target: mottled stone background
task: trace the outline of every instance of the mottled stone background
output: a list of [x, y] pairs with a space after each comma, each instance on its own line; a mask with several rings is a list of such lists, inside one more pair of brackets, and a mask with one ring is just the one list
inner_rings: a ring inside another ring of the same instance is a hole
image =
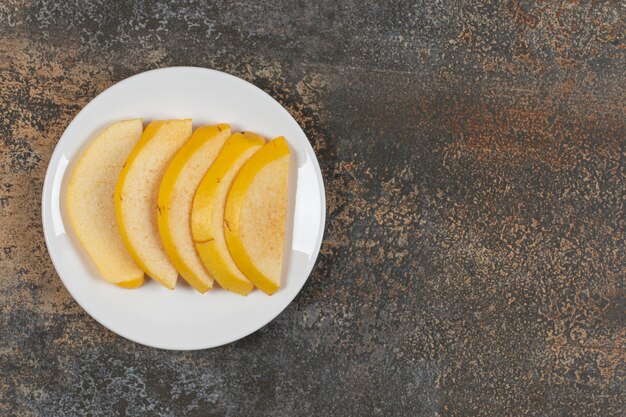
[[[626, 405], [625, 203], [626, 199], [626, 7], [623, 1], [420, 1], [320, 1], [218, 2], [38, 1], [0, 0], [0, 415], [327, 416], [624, 416]], [[327, 188], [328, 220], [321, 256], [306, 286], [290, 307], [266, 328], [236, 343], [209, 351], [171, 352], [147, 348], [118, 337], [95, 322], [70, 297], [54, 271], [43, 240], [39, 206], [46, 165], [62, 131], [81, 108], [103, 89], [139, 71], [174, 65], [193, 65], [223, 70], [253, 82], [279, 100], [302, 125], [318, 155]]]

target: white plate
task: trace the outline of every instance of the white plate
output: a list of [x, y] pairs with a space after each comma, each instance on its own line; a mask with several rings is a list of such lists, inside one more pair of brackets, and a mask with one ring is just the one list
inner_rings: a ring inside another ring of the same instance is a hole
[[[145, 72], [126, 79], [109, 88], [92, 100], [71, 122], [60, 139], [51, 158], [44, 183], [42, 203], [43, 228], [48, 249], [56, 270], [68, 291], [85, 311], [104, 326], [123, 337], [145, 345], [166, 349], [189, 350], [216, 347], [242, 338], [259, 329], [276, 317], [296, 296], [308, 278], [319, 252], [325, 223], [325, 198], [322, 175], [313, 150], [305, 134], [288, 112], [270, 96], [255, 86], [234, 76], [208, 69], [189, 67], [173, 67]], [[65, 206], [65, 195], [69, 174], [86, 144], [108, 125], [116, 121], [142, 117], [145, 122], [157, 119], [192, 118], [195, 126], [227, 122], [236, 130], [251, 130], [271, 139], [282, 134], [289, 143], [292, 153], [287, 234], [287, 255], [282, 286], [274, 295], [268, 296], [257, 289], [245, 297], [216, 288], [205, 294], [199, 294], [179, 278], [177, 288], [172, 292], [149, 278], [141, 288], [134, 290], [123, 289], [102, 280], [84, 250], [78, 244], [68, 223]]]

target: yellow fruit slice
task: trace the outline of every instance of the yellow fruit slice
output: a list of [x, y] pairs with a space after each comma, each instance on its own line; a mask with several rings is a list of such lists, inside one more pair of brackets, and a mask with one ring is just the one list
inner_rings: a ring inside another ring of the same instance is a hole
[[245, 163], [235, 178], [228, 195], [225, 209], [224, 220], [230, 227], [225, 228], [225, 239], [233, 260], [246, 277], [258, 288], [271, 295], [279, 288], [283, 261], [290, 151], [284, 137], [279, 137], [266, 144]]
[[115, 192], [115, 212], [121, 236], [130, 254], [145, 273], [169, 289], [174, 289], [178, 275], [176, 269], [169, 259], [161, 241], [157, 223], [157, 202], [160, 183], [171, 160], [193, 132], [191, 119], [182, 120], [154, 121], [147, 126], [141, 138], [131, 153], [119, 177]]
[[191, 137], [176, 154], [166, 171], [160, 186], [158, 201], [158, 212], [157, 216], [160, 235], [165, 249], [170, 259], [182, 277], [199, 292], [203, 293], [212, 288], [213, 279], [208, 273], [195, 249], [190, 226], [193, 197], [198, 186], [204, 175], [215, 159], [231, 132], [230, 126], [225, 124], [197, 128]]
[[141, 286], [144, 280], [144, 272], [134, 261], [127, 250], [117, 228], [113, 196], [118, 177], [128, 156], [139, 140], [143, 130], [142, 119], [136, 119], [114, 123], [96, 137], [78, 161], [70, 179], [67, 196], [67, 207], [70, 223], [79, 241], [90, 257], [104, 279], [125, 288], [135, 288]]
[[263, 138], [253, 133], [247, 132], [240, 132], [229, 137], [212, 165], [204, 176], [194, 196], [191, 225], [193, 238], [200, 258], [213, 278], [225, 289], [245, 296], [253, 289], [253, 285], [238, 269], [229, 252], [224, 237], [224, 211], [228, 192], [235, 176], [241, 167], [265, 142]]

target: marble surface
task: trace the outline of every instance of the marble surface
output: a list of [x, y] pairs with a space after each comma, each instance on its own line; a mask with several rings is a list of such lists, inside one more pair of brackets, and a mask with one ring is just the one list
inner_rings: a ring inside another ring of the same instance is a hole
[[[3, 0], [0, 11], [0, 415], [85, 416], [89, 415], [220, 416], [266, 415], [277, 416], [618, 416], [625, 410], [626, 299], [625, 294], [626, 109], [625, 6], [619, 1], [576, 2], [338, 1], [209, 2], [43, 1]], [[109, 332], [84, 313], [64, 289], [48, 257], [41, 229], [40, 197], [47, 163], [61, 133], [78, 111], [105, 87], [140, 71], [174, 65], [193, 65], [226, 71], [250, 81], [274, 96], [300, 122], [318, 155], [326, 183], [328, 206], [327, 228], [320, 258], [306, 286], [290, 307], [267, 327], [240, 341], [221, 348], [195, 352], [167, 352], [140, 346]]]

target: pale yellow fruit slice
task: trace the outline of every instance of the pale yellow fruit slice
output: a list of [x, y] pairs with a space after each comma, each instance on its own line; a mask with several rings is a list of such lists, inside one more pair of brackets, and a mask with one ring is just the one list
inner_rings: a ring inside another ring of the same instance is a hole
[[225, 228], [225, 239], [233, 260], [246, 277], [258, 288], [271, 296], [280, 286], [284, 248], [290, 150], [284, 138], [279, 137], [266, 144], [247, 161], [236, 176], [230, 189], [225, 208], [224, 221], [229, 227]]
[[175, 154], [192, 134], [191, 119], [182, 120], [154, 121], [147, 126], [140, 140], [131, 153], [119, 177], [115, 194], [115, 207], [117, 221], [122, 238], [131, 255], [146, 274], [168, 288], [174, 289], [178, 275], [176, 269], [169, 259], [161, 241], [157, 223], [157, 202], [160, 183], [167, 168]]
[[221, 124], [214, 126], [206, 126], [196, 129], [191, 137], [176, 154], [166, 171], [160, 186], [158, 201], [158, 222], [159, 230], [164, 247], [170, 259], [182, 277], [199, 292], [203, 293], [212, 288], [213, 279], [208, 273], [195, 249], [190, 226], [193, 197], [198, 186], [204, 175], [215, 159], [231, 132], [230, 126], [226, 124]]
[[70, 223], [79, 241], [90, 257], [104, 279], [125, 288], [136, 288], [144, 283], [144, 272], [135, 262], [127, 250], [119, 233], [115, 218], [114, 195], [117, 179], [127, 158], [141, 137], [143, 129], [141, 118], [116, 123], [108, 127], [94, 139], [79, 160], [70, 178], [67, 196], [67, 207]]
[[235, 176], [241, 167], [265, 142], [263, 138], [253, 133], [247, 132], [240, 132], [229, 137], [212, 165], [204, 176], [194, 196], [191, 225], [193, 238], [199, 255], [207, 270], [222, 287], [228, 290], [245, 296], [253, 289], [253, 285], [242, 273], [238, 268], [229, 253], [224, 236], [224, 211], [228, 192]]

